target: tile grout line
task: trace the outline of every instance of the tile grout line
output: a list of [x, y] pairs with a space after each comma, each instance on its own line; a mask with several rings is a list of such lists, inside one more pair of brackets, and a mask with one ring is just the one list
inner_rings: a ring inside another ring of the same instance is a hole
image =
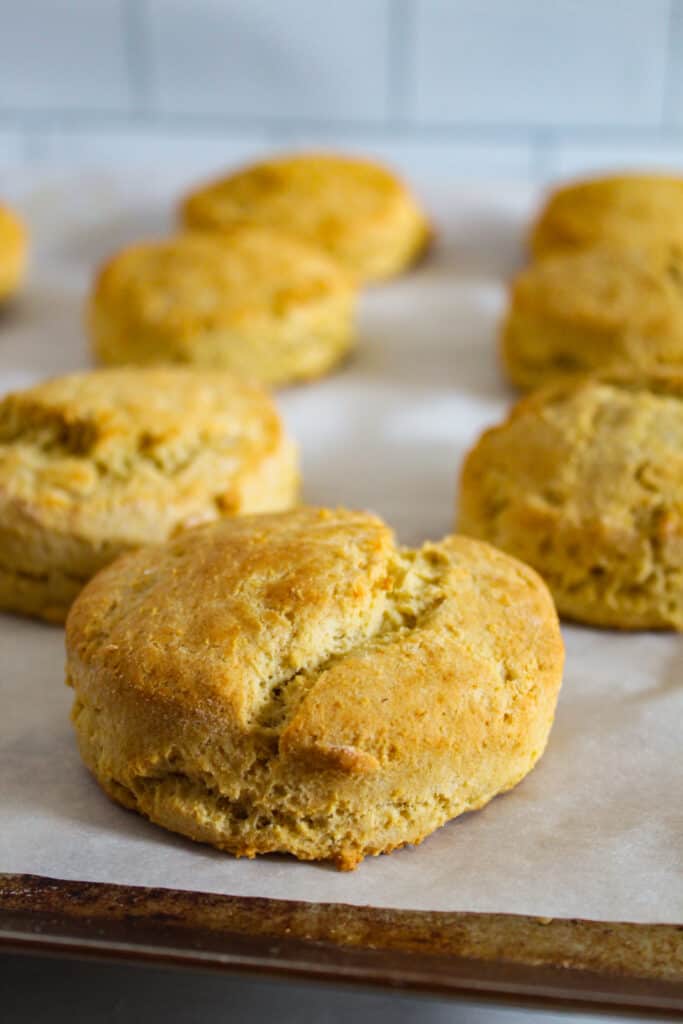
[[151, 102], [151, 82], [150, 51], [148, 25], [148, 16], [146, 0], [120, 0], [127, 67], [129, 94], [131, 101], [131, 113], [149, 113]]
[[0, 127], [27, 132], [42, 131], [57, 128], [63, 131], [109, 131], [146, 129], [195, 133], [200, 132], [248, 131], [252, 133], [304, 131], [326, 134], [332, 131], [386, 140], [410, 139], [427, 142], [492, 142], [504, 145], [517, 142], [527, 145], [545, 132], [575, 143], [637, 144], [647, 142], [680, 144], [683, 140], [683, 125], [643, 125], [634, 128], [611, 124], [594, 125], [570, 124], [557, 128], [549, 124], [522, 124], [474, 122], [409, 121], [400, 123], [345, 120], [328, 120], [302, 117], [270, 118], [261, 116], [188, 113], [158, 113], [150, 110], [126, 111], [62, 108], [50, 109], [0, 108]]
[[385, 127], [400, 126], [410, 120], [409, 110], [415, 87], [415, 0], [389, 0], [387, 43], [389, 49], [387, 57], [387, 77], [388, 107]]
[[25, 163], [33, 163], [41, 159], [41, 144], [36, 132], [28, 130], [22, 139], [21, 151], [22, 159]]
[[669, 0], [669, 12], [667, 30], [666, 47], [664, 61], [664, 77], [662, 91], [660, 118], [660, 124], [663, 130], [673, 122], [671, 116], [674, 106], [674, 89], [673, 72], [675, 65], [677, 28], [679, 28], [681, 19], [681, 9], [675, 0]]
[[544, 182], [552, 175], [557, 141], [554, 133], [547, 129], [536, 131], [532, 143], [532, 175], [535, 181]]

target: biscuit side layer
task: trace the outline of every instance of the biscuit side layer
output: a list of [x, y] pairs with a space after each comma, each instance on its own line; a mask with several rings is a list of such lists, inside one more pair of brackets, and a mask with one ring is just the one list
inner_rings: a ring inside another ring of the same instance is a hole
[[515, 385], [526, 391], [552, 380], [587, 372], [630, 368], [646, 377], [653, 369], [683, 367], [683, 254], [678, 246], [659, 246], [642, 251], [626, 251], [603, 245], [578, 252], [552, 256], [520, 273], [513, 284], [508, 311], [501, 332], [501, 352], [506, 372]]

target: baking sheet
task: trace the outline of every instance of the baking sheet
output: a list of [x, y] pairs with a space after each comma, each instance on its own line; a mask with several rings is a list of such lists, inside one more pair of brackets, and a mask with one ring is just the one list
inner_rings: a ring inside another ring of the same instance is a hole
[[[549, 748], [534, 772], [512, 792], [442, 828], [420, 846], [366, 861], [352, 874], [276, 856], [241, 862], [170, 834], [107, 801], [81, 765], [68, 721], [71, 694], [63, 685], [63, 632], [57, 628], [0, 615], [0, 871], [255, 896], [429, 910], [465, 910], [669, 923], [683, 922], [683, 638], [656, 634], [625, 635], [575, 627], [564, 628], [568, 667]], [[498, 419], [513, 397], [500, 377], [495, 356], [495, 328], [504, 300], [503, 280], [520, 260], [523, 223], [536, 198], [532, 189], [496, 187], [423, 189], [439, 228], [439, 243], [426, 264], [399, 281], [367, 292], [362, 302], [359, 354], [338, 373], [318, 383], [281, 393], [280, 405], [302, 448], [306, 498], [309, 502], [374, 509], [392, 523], [405, 544], [439, 537], [451, 528], [457, 470], [465, 451], [483, 427]], [[65, 169], [27, 179], [5, 174], [0, 186], [27, 213], [34, 235], [33, 273], [23, 298], [0, 318], [0, 391], [89, 363], [80, 321], [83, 298], [94, 266], [119, 245], [168, 230], [170, 197], [193, 179], [188, 172], [106, 174]]]

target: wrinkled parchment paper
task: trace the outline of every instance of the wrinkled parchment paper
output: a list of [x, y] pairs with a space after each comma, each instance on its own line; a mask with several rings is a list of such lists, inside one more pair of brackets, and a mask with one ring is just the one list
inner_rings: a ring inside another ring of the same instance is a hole
[[[547, 752], [533, 773], [512, 792], [441, 829], [420, 846], [366, 861], [352, 874], [276, 856], [241, 862], [173, 835], [110, 803], [81, 766], [68, 720], [71, 696], [63, 684], [63, 634], [61, 629], [0, 615], [0, 871], [37, 873], [62, 878], [184, 888], [233, 894], [418, 909], [505, 912], [649, 922], [683, 922], [683, 638], [651, 634], [626, 635], [567, 626], [567, 667], [559, 709]], [[368, 291], [362, 301], [359, 354], [336, 374], [318, 383], [281, 393], [280, 405], [302, 448], [306, 498], [313, 503], [372, 508], [393, 524], [405, 544], [442, 536], [451, 528], [457, 471], [464, 452], [483, 427], [497, 420], [513, 397], [498, 372], [494, 339], [507, 277], [520, 261], [523, 224], [536, 199], [532, 189], [496, 188], [424, 190], [439, 229], [439, 241], [429, 260], [402, 280]], [[82, 302], [93, 268], [111, 251], [139, 237], [161, 234], [170, 226], [170, 197], [193, 180], [187, 170], [153, 174], [78, 172], [67, 168], [25, 179], [6, 174], [0, 186], [29, 217], [34, 237], [32, 273], [23, 297], [0, 318], [0, 391], [89, 363], [81, 324]]]

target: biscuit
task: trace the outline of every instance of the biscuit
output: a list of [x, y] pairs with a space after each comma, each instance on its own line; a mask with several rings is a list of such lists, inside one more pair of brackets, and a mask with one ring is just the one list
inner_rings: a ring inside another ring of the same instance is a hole
[[604, 244], [586, 249], [554, 254], [520, 273], [513, 284], [508, 311], [502, 329], [502, 356], [505, 369], [512, 382], [525, 391], [555, 379], [579, 373], [625, 369], [645, 373], [665, 367], [683, 366], [683, 246], [666, 245], [647, 249], [623, 249]]
[[13, 212], [4, 206], [0, 205], [0, 303], [16, 292], [20, 286], [24, 276], [27, 257], [26, 233], [22, 223]]
[[96, 280], [87, 311], [89, 331], [96, 355], [105, 364], [143, 364], [180, 363], [231, 371], [272, 386], [318, 377], [340, 361], [353, 345], [356, 291], [345, 273], [322, 251], [269, 229], [245, 225], [219, 238], [208, 234], [187, 234], [163, 241], [143, 243], [122, 251], [106, 264]]
[[530, 242], [534, 258], [543, 258], [550, 252], [583, 248], [602, 241], [612, 242], [621, 247], [632, 247], [683, 242], [683, 178], [654, 174], [638, 175], [632, 174], [591, 179], [567, 185], [551, 194], [533, 227]]
[[424, 250], [431, 235], [428, 221], [406, 186], [390, 171], [371, 161], [320, 153], [274, 158], [233, 173], [191, 193], [182, 203], [181, 219], [188, 228], [219, 231], [245, 222], [254, 222], [290, 232], [328, 251], [359, 281], [377, 280], [395, 275], [412, 263]]
[[287, 508], [295, 502], [298, 486], [295, 449], [285, 435], [278, 415], [267, 395], [227, 374], [180, 368], [103, 370], [58, 378], [8, 396], [0, 402], [0, 608], [62, 622], [75, 595], [92, 575], [122, 552], [142, 544], [161, 542], [181, 527], [226, 516]]
[[546, 587], [532, 570], [485, 544], [455, 536], [417, 550], [399, 548], [384, 523], [370, 514], [304, 508], [278, 515], [250, 517], [191, 530], [156, 550], [144, 549], [117, 560], [87, 586], [73, 606], [67, 622], [67, 679], [76, 691], [72, 717], [84, 761], [110, 797], [167, 828], [239, 856], [285, 851], [305, 860], [330, 860], [349, 870], [365, 857], [417, 842], [454, 816], [486, 804], [493, 796], [516, 785], [531, 769], [546, 746], [561, 680], [563, 651], [556, 613]]
[[547, 581], [561, 615], [593, 625], [625, 629], [658, 628], [683, 630], [683, 375], [661, 375], [646, 379], [619, 375], [553, 383], [520, 401], [503, 424], [485, 432], [466, 459], [461, 478], [458, 527], [465, 533], [488, 541], [533, 566]]

